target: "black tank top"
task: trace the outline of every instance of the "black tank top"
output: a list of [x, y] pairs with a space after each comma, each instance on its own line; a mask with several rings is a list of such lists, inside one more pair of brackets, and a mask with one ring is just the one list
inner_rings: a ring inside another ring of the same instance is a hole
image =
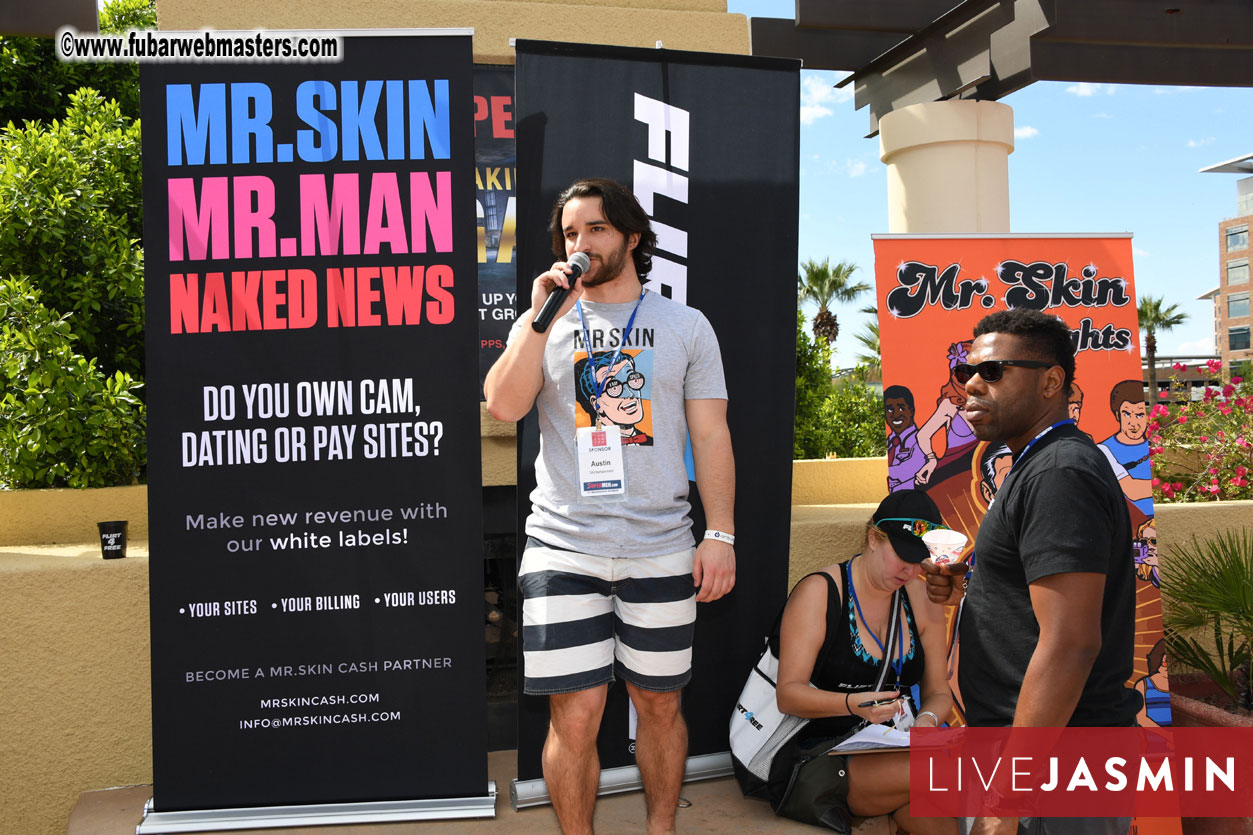
[[[857, 612], [851, 597], [838, 588], [832, 577], [824, 572], [814, 572], [826, 578], [827, 586], [826, 636], [810, 681], [822, 690], [855, 693], [850, 699], [857, 699], [856, 692], [874, 692], [883, 660], [871, 657], [861, 642], [859, 632], [856, 628]], [[908, 631], [899, 683], [901, 690], [908, 695], [910, 688], [921, 680], [925, 666], [925, 658], [907, 593], [902, 590], [901, 597]], [[862, 721], [859, 717], [843, 715], [813, 719], [803, 730], [801, 735], [807, 739], [819, 739], [843, 735]], [[849, 589], [851, 560], [840, 565], [843, 590]], [[896, 669], [890, 669], [884, 681], [883, 690], [893, 689], [897, 682]], [[772, 638], [772, 647], [778, 652], [779, 638], [777, 632]], [[896, 657], [900, 645], [895, 642], [891, 653]], [[917, 707], [910, 696], [911, 708], [917, 713]]]

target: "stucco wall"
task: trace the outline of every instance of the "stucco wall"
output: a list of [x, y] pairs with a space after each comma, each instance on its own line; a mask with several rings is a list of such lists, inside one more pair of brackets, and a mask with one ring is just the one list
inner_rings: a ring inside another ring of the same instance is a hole
[[798, 460], [793, 463], [792, 486], [792, 505], [857, 504], [869, 503], [875, 505], [887, 495], [887, 458], [844, 458], [830, 459]]
[[128, 539], [138, 541], [147, 539], [147, 487], [142, 485], [88, 490], [40, 490], [0, 491], [0, 547], [15, 545], [36, 545], [89, 542], [99, 534], [95, 523], [103, 521], [128, 520]]
[[474, 28], [474, 60], [479, 63], [512, 64], [515, 58], [508, 39], [513, 38], [654, 47], [659, 40], [669, 49], [747, 54], [749, 50], [747, 21], [744, 15], [727, 13], [721, 0], [589, 0], [562, 3], [530, 2], [523, 0], [273, 0], [264, 4], [248, 0], [157, 0], [158, 26], [163, 30], [216, 29], [393, 28]]
[[[152, 782], [148, 561], [143, 543], [131, 543], [126, 559], [102, 560], [97, 541], [77, 546], [0, 548], [0, 679], [3, 695], [0, 704], [0, 832], [27, 835], [63, 833], [74, 802], [84, 790]], [[39, 490], [37, 495], [63, 507], [65, 499]], [[67, 491], [91, 504], [93, 491]]]

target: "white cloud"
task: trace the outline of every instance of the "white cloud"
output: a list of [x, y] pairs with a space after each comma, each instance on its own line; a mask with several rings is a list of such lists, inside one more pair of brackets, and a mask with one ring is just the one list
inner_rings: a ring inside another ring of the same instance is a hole
[[1080, 97], [1088, 97], [1103, 93], [1107, 95], [1113, 95], [1116, 91], [1118, 85], [1086, 82], [1080, 82], [1065, 88], [1065, 92], [1073, 94]]
[[1039, 135], [1039, 129], [1029, 125], [1015, 128], [1014, 135], [1016, 139], [1028, 139]]
[[1194, 148], [1206, 146], [1212, 144], [1216, 141], [1216, 137], [1210, 136], [1202, 139], [1189, 139], [1186, 144], [1190, 148]]
[[801, 97], [800, 120], [803, 125], [811, 125], [817, 120], [834, 114], [830, 105], [835, 105], [852, 99], [853, 93], [851, 86], [837, 90], [828, 79], [816, 74], [804, 75], [801, 84]]
[[1099, 113], [1092, 114], [1091, 118], [1102, 119], [1109, 119], [1113, 118], [1111, 114], [1101, 112]]
[[851, 178], [859, 177], [866, 173], [867, 169], [867, 164], [861, 160], [849, 160], [846, 164], [846, 173]]
[[800, 109], [800, 121], [802, 125], [808, 126], [813, 124], [817, 120], [832, 115], [833, 111], [829, 108], [820, 106], [808, 106], [802, 105]]
[[1206, 355], [1214, 353], [1214, 343], [1212, 338], [1203, 338], [1194, 341], [1181, 343], [1177, 346], [1177, 353], [1183, 355]]
[[1133, 246], [1132, 251], [1133, 255], [1137, 257], [1149, 257], [1150, 255], [1147, 251], [1137, 247]]
[[802, 80], [801, 96], [803, 105], [812, 104], [840, 103], [851, 100], [853, 96], [853, 91], [851, 85], [838, 89], [826, 79], [817, 75], [805, 75]]

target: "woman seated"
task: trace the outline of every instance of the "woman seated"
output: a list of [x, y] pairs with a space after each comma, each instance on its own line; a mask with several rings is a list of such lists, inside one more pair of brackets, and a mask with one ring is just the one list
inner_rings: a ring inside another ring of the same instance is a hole
[[[953, 704], [946, 681], [946, 644], [943, 608], [930, 602], [918, 566], [929, 554], [920, 537], [926, 530], [944, 525], [935, 503], [922, 491], [908, 490], [891, 493], [879, 506], [869, 523], [862, 552], [846, 562], [833, 564], [801, 580], [791, 594], [783, 614], [778, 647], [777, 705], [782, 712], [812, 719], [791, 743], [781, 749], [772, 764], [772, 775], [789, 766], [796, 752], [849, 732], [865, 720], [871, 723], [891, 722], [904, 699], [914, 713], [916, 727], [934, 727], [950, 714]], [[959, 832], [954, 819], [911, 817], [909, 802], [909, 753], [904, 751], [847, 756], [847, 807], [855, 817], [891, 815], [901, 830], [918, 835], [951, 835]], [[882, 688], [875, 689], [884, 661], [894, 593], [901, 588], [898, 639], [891, 642], [889, 668]], [[914, 684], [920, 684], [921, 704], [915, 706], [909, 692]]]

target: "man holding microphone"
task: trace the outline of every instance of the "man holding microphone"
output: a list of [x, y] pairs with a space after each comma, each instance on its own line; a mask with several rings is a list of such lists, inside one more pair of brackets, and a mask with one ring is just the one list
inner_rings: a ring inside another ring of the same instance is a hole
[[[596, 740], [610, 682], [623, 677], [638, 714], [636, 756], [646, 794], [648, 833], [673, 832], [688, 739], [680, 708], [681, 689], [690, 679], [696, 603], [719, 599], [734, 587], [734, 464], [726, 414], [726, 389], [717, 338], [702, 313], [642, 288], [657, 241], [648, 218], [630, 191], [612, 180], [586, 178], [559, 194], [549, 224], [556, 263], [533, 282], [530, 308], [515, 323], [506, 349], [485, 378], [486, 409], [499, 420], [517, 421], [537, 405], [541, 442], [519, 583], [523, 598], [523, 645], [526, 693], [549, 696], [551, 719], [542, 759], [544, 776], [563, 833], [591, 833], [599, 768]], [[693, 548], [685, 455], [688, 439], [708, 527], [698, 548]], [[541, 310], [555, 293], [551, 326]]]

